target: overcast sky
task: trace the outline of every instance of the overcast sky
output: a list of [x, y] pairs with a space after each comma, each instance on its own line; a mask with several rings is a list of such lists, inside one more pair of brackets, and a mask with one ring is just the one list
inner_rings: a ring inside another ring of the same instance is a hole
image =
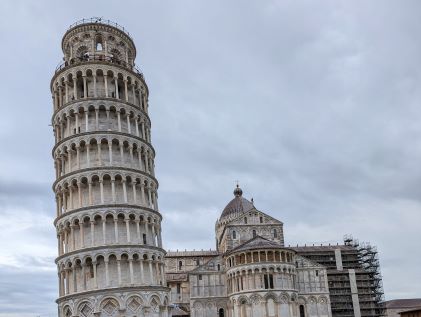
[[156, 174], [160, 183], [159, 198], [163, 221], [164, 244], [166, 249], [208, 249], [214, 247], [214, 222], [232, 196], [237, 178], [247, 199], [253, 197], [257, 208], [283, 221], [286, 244], [332, 243], [341, 242], [344, 234], [352, 234], [361, 241], [369, 241], [378, 247], [386, 299], [421, 297], [421, 85], [421, 1], [88, 1], [1, 1], [0, 5], [0, 62], [2, 71], [0, 87], [0, 140], [1, 144], [0, 169], [0, 317], [56, 316], [57, 275], [54, 263], [57, 244], [53, 222], [55, 207], [51, 185], [54, 179], [52, 158], [53, 134], [50, 125], [52, 106], [49, 84], [55, 68], [62, 58], [61, 39], [70, 24], [82, 18], [100, 16], [113, 20], [125, 26], [133, 36], [138, 52], [136, 63], [144, 72], [150, 91], [150, 114], [152, 122], [152, 139], [156, 152]]

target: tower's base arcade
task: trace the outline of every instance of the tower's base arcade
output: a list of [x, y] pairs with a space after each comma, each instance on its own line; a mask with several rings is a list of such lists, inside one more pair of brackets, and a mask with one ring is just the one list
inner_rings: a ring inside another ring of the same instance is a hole
[[89, 291], [77, 294], [62, 297], [57, 300], [60, 317], [69, 317], [73, 316], [84, 317], [121, 317], [125, 316], [130, 317], [134, 316], [139, 317], [170, 317], [171, 314], [168, 307], [169, 303], [168, 293], [168, 289], [164, 287], [128, 287], [126, 288], [112, 289], [97, 291]]

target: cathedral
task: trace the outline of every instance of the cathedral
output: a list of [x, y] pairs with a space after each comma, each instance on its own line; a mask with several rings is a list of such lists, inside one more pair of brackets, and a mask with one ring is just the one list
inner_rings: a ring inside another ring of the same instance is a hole
[[137, 50], [131, 35], [124, 27], [112, 21], [93, 18], [73, 23], [65, 33], [61, 42], [63, 61], [55, 70], [50, 85], [53, 108], [51, 123], [54, 132], [55, 144], [52, 150], [56, 176], [53, 188], [56, 200], [56, 216], [54, 223], [56, 230], [58, 254], [56, 261], [59, 293], [57, 301], [59, 317], [161, 317], [180, 316], [203, 317], [315, 317], [382, 316], [381, 302], [382, 298], [381, 281], [375, 249], [368, 245], [361, 245], [351, 238], [346, 239], [344, 245], [291, 247], [284, 246], [283, 223], [256, 208], [253, 201], [247, 200], [238, 185], [234, 190], [234, 197], [225, 207], [215, 225], [216, 250], [206, 251], [166, 252], [163, 247], [161, 222], [162, 218], [158, 205], [158, 181], [155, 176], [155, 151], [151, 139], [151, 121], [149, 115], [149, 90], [144, 75], [135, 65]]
[[168, 252], [165, 258], [166, 278], [171, 291], [171, 300], [176, 306], [172, 316], [189, 316], [193, 317], [224, 316], [240, 317], [253, 316], [284, 317], [303, 316], [331, 316], [327, 272], [325, 267], [302, 256], [292, 249], [284, 246], [283, 223], [256, 208], [253, 202], [244, 198], [242, 190], [237, 186], [234, 191], [234, 197], [225, 207], [215, 225], [216, 251], [194, 251]]

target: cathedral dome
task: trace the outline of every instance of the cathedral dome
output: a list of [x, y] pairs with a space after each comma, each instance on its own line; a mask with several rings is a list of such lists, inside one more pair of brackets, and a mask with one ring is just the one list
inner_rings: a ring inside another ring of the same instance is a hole
[[233, 192], [235, 197], [227, 204], [222, 213], [220, 219], [220, 221], [231, 219], [233, 218], [240, 213], [247, 211], [248, 211], [254, 208], [253, 203], [248, 200], [242, 197], [242, 189], [237, 185]]

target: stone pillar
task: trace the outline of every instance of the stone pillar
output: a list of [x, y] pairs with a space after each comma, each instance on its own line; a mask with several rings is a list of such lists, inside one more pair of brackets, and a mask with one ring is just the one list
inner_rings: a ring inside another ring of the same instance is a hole
[[108, 264], [109, 266], [109, 261], [107, 260], [105, 260], [105, 282], [106, 286], [109, 286], [109, 269]]
[[86, 265], [84, 262], [82, 265], [81, 275], [82, 273], [82, 290], [86, 291], [85, 290], [87, 289], [86, 284]]
[[62, 90], [62, 86], [60, 85], [58, 86], [59, 94], [59, 107], [60, 109], [63, 105], [63, 101]]
[[118, 78], [116, 77], [114, 77], [115, 91], [115, 93], [116, 99], [120, 99], [119, 95], [118, 84]]
[[128, 112], [126, 116], [127, 124], [128, 133], [131, 134], [131, 122], [129, 113]]
[[139, 136], [139, 130], [138, 123], [139, 125], [138, 119], [136, 116], [135, 121], [135, 126], [136, 136], [140, 137]]
[[149, 266], [149, 272], [151, 279], [151, 284], [155, 284], [155, 277], [153, 273], [152, 262], [152, 260], [150, 259], [148, 260]]
[[104, 246], [106, 243], [106, 218], [103, 218], [102, 221], [102, 225], [103, 241]]
[[97, 143], [97, 147], [98, 151], [97, 155], [98, 159], [98, 166], [102, 166], [102, 154], [101, 143], [99, 143], [101, 142]]
[[137, 204], [137, 200], [136, 185], [136, 181], [132, 181], [132, 186], [133, 194], [134, 204]]
[[82, 249], [84, 246], [84, 230], [83, 226], [84, 228], [83, 218], [80, 223], [79, 221], [79, 235], [80, 245]]
[[74, 100], [78, 100], [77, 91], [77, 78], [73, 75], [72, 79], [73, 83], [73, 96]]
[[130, 284], [133, 285], [134, 283], [134, 279], [133, 264], [133, 259], [129, 258], [128, 260], [129, 262], [129, 266], [130, 280]]
[[96, 99], [97, 95], [97, 81], [96, 74], [93, 74], [93, 84], [94, 96]]
[[95, 108], [95, 128], [98, 132], [99, 128], [99, 109]]
[[118, 243], [118, 219], [114, 219], [114, 227], [115, 239], [115, 243]]
[[144, 272], [143, 263], [143, 259], [140, 258], [139, 261], [140, 259], [140, 265], [141, 279], [141, 283], [139, 284], [144, 285], [145, 281]]
[[125, 219], [126, 229], [127, 238], [127, 242], [129, 243], [131, 242], [130, 235], [130, 219]]
[[88, 180], [88, 191], [89, 205], [92, 205], [93, 204], [92, 193], [92, 181]]
[[121, 117], [120, 110], [117, 110], [117, 114], [118, 126], [118, 132], [122, 132], [121, 127]]
[[128, 202], [127, 191], [126, 185], [126, 181], [124, 178], [122, 181], [123, 188], [123, 192], [124, 202], [126, 203]]
[[65, 102], [67, 103], [69, 102], [68, 93], [68, 82], [67, 80], [64, 82], [65, 86]]
[[99, 180], [100, 186], [100, 194], [101, 204], [104, 204], [104, 194], [103, 185], [103, 181], [101, 180]]
[[70, 229], [71, 245], [71, 250], [74, 251], [75, 249], [75, 242], [74, 229], [74, 225], [72, 225], [74, 224], [70, 225]]
[[77, 169], [80, 169], [80, 147], [78, 144], [76, 147], [76, 163]]
[[95, 228], [94, 230], [95, 225], [95, 221], [94, 220], [90, 222], [91, 226], [91, 246], [94, 247], [95, 245]]
[[89, 132], [89, 110], [86, 110], [85, 113], [85, 132]]
[[121, 274], [121, 265], [120, 261], [122, 260], [118, 259], [117, 260], [117, 264], [118, 280], [118, 285], [122, 285]]
[[104, 79], [105, 93], [105, 97], [107, 98], [109, 97], [108, 90], [108, 77], [105, 73], [104, 75]]
[[91, 164], [90, 163], [90, 144], [87, 144], [86, 147], [87, 163], [87, 167], [89, 168]]
[[109, 154], [109, 163], [111, 167], [113, 163], [112, 148], [112, 141], [110, 141], [108, 142]]
[[128, 102], [128, 92], [127, 79], [124, 79], [125, 96], [125, 101]]
[[98, 288], [97, 277], [97, 265], [96, 261], [94, 261], [92, 262], [93, 270], [93, 274], [94, 284], [94, 288], [96, 289]]
[[136, 225], [136, 229], [138, 241], [141, 242], [140, 226], [140, 220], [138, 219], [135, 220]]
[[83, 78], [83, 98], [87, 98], [88, 96], [87, 87], [86, 76], [81, 77]]
[[111, 183], [112, 197], [112, 202], [115, 203], [116, 203], [115, 185], [115, 179], [113, 179], [115, 178], [111, 179]]

